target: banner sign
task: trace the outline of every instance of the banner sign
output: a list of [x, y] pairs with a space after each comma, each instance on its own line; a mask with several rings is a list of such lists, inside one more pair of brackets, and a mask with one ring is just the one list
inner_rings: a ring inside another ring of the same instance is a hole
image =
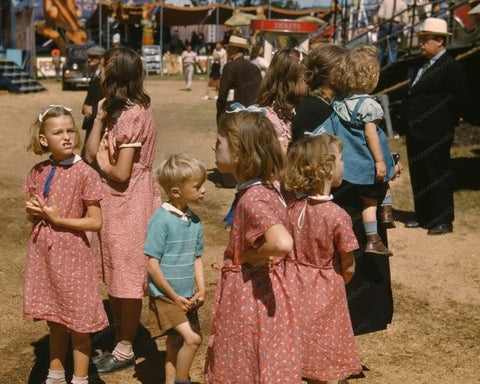
[[[37, 71], [37, 77], [41, 78], [45, 76], [46, 77], [55, 77], [55, 69], [51, 57], [37, 57], [36, 59]], [[61, 56], [62, 67], [65, 62], [65, 58]]]

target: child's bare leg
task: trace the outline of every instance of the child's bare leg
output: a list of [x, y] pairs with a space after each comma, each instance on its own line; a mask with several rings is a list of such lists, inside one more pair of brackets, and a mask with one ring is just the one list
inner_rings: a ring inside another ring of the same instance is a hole
[[49, 346], [50, 350], [50, 370], [57, 371], [64, 371], [66, 355], [68, 346], [68, 332], [67, 328], [63, 325], [53, 322], [47, 321], [50, 331], [50, 342]]
[[191, 366], [196, 352], [201, 343], [202, 338], [201, 335], [192, 330], [189, 322], [185, 322], [173, 328], [183, 337], [183, 344], [179, 350], [177, 354], [176, 367], [176, 379], [180, 381], [189, 381], [189, 370]]
[[142, 299], [121, 299], [121, 309], [120, 328], [119, 341], [123, 344], [132, 344], [135, 337], [140, 320], [141, 313], [142, 307]]
[[362, 219], [363, 223], [376, 222], [377, 218], [376, 216], [377, 208], [377, 199], [370, 198], [362, 196], [360, 197], [363, 205], [362, 215]]
[[109, 307], [112, 315], [114, 328], [115, 328], [115, 344], [118, 342], [120, 334], [120, 330], [121, 310], [121, 299], [114, 297], [109, 295]]
[[71, 335], [73, 351], [74, 369], [73, 375], [77, 378], [85, 379], [88, 375], [89, 360], [90, 352], [90, 335], [85, 333], [81, 333], [70, 331]]
[[177, 333], [167, 335], [166, 346], [166, 351], [167, 353], [165, 367], [165, 384], [173, 384], [176, 377], [177, 354], [183, 343], [183, 338]]
[[68, 345], [68, 332], [65, 326], [57, 323], [48, 321], [47, 323], [50, 330], [50, 341], [49, 345], [50, 353], [50, 363], [48, 375], [45, 383], [50, 384], [66, 384], [65, 373], [65, 362]]

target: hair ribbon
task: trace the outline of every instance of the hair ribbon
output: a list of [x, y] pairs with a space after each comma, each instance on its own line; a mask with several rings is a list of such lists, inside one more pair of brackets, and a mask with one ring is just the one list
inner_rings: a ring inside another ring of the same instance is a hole
[[254, 104], [247, 107], [246, 107], [240, 103], [236, 102], [232, 104], [231, 103], [230, 110], [225, 112], [227, 113], [235, 113], [245, 111], [245, 112], [258, 113], [264, 115], [267, 113], [267, 109], [259, 106], [258, 104]]

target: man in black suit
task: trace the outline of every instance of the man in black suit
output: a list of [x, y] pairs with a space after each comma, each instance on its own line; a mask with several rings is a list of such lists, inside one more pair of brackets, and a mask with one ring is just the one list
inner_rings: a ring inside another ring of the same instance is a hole
[[415, 220], [406, 223], [407, 228], [423, 227], [427, 229], [430, 236], [453, 232], [454, 209], [453, 198], [453, 172], [450, 162], [450, 150], [454, 136], [454, 129], [461, 117], [467, 117], [469, 101], [466, 84], [460, 65], [445, 49], [446, 37], [450, 35], [447, 31], [447, 24], [443, 19], [427, 18], [419, 35], [421, 52], [425, 60], [421, 67], [412, 73], [410, 86], [404, 101], [404, 115], [407, 126], [407, 148], [412, 189], [414, 194]]
[[[96, 45], [91, 47], [87, 50], [89, 70], [91, 74], [91, 77], [87, 93], [82, 109], [82, 113], [84, 116], [82, 127], [86, 132], [84, 142], [85, 144], [92, 129], [97, 112], [98, 103], [103, 97], [100, 75], [100, 66], [102, 57], [106, 50], [101, 46]], [[85, 149], [85, 145], [82, 150], [82, 156], [84, 155]]]
[[[227, 54], [230, 61], [224, 66], [220, 83], [220, 88], [217, 101], [217, 118], [224, 113], [230, 104], [234, 102], [238, 102], [242, 104], [246, 107], [255, 103], [257, 98], [258, 89], [262, 78], [260, 70], [252, 63], [244, 59], [244, 54], [248, 49], [248, 44], [246, 39], [236, 36], [231, 36], [229, 42], [227, 50]], [[228, 96], [233, 92], [233, 98]]]

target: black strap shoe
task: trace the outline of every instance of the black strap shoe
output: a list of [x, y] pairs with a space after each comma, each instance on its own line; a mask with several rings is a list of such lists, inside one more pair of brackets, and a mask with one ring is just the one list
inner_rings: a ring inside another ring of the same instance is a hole
[[115, 356], [111, 354], [100, 361], [96, 366], [97, 370], [100, 375], [104, 374], [108, 374], [113, 372], [120, 371], [133, 368], [135, 361], [135, 357], [125, 360], [118, 360]]
[[94, 364], [99, 364], [102, 360], [111, 355], [112, 354], [108, 351], [103, 351], [102, 354], [94, 356], [91, 359]]

